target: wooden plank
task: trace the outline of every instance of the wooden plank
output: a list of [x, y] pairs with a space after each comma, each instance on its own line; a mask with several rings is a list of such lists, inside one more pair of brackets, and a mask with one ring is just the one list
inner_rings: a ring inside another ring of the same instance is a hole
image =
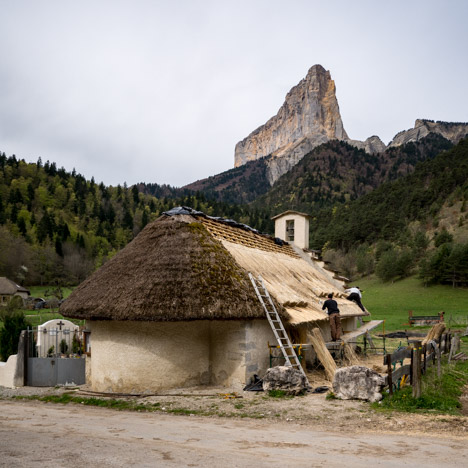
[[389, 394], [393, 396], [393, 376], [391, 362], [391, 355], [387, 353], [386, 357], [387, 363], [387, 373], [386, 386], [389, 386]]
[[440, 317], [438, 315], [432, 316], [433, 315], [429, 316], [414, 316], [413, 315], [412, 320], [437, 320], [438, 322], [440, 321]]
[[409, 365], [402, 366], [398, 368], [392, 372], [392, 379], [395, 384], [402, 376], [406, 375], [410, 375], [411, 370], [411, 366], [408, 364]]
[[364, 325], [357, 329], [349, 333], [348, 333], [342, 337], [342, 341], [347, 342], [351, 341], [356, 338], [365, 334], [369, 331], [377, 327], [384, 322], [382, 321], [384, 320], [373, 320], [364, 324]]
[[[391, 364], [395, 364], [394, 363], [411, 357], [412, 348], [410, 347], [406, 347], [398, 350], [394, 352], [391, 356]], [[389, 364], [387, 362], [388, 356], [387, 354], [384, 358], [384, 365], [385, 365]]]

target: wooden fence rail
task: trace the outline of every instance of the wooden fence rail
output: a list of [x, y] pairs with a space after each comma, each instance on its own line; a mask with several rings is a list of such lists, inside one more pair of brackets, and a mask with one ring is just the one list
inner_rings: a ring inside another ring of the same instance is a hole
[[[388, 386], [390, 395], [393, 395], [394, 389], [405, 375], [406, 381], [413, 386], [413, 397], [419, 397], [421, 392], [421, 376], [425, 374], [428, 368], [436, 364], [438, 365], [438, 373], [440, 376], [440, 355], [449, 353], [452, 336], [452, 333], [444, 333], [438, 340], [422, 345], [420, 341], [416, 341], [407, 347], [398, 349], [394, 353], [385, 355], [383, 363], [387, 368], [387, 373], [385, 387]], [[410, 363], [404, 363], [406, 359], [410, 359]]]

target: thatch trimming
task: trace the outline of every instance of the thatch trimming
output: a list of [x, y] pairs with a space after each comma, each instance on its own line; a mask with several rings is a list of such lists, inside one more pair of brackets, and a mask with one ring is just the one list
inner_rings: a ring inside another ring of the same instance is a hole
[[167, 321], [248, 319], [265, 318], [264, 312], [256, 296], [246, 272], [236, 262], [220, 242], [213, 238], [200, 221], [195, 217], [187, 215], [169, 216], [164, 215], [145, 227], [137, 237], [79, 286], [61, 306], [60, 311], [65, 316], [83, 319], [108, 320]]
[[305, 261], [289, 244], [278, 245], [272, 236], [261, 234], [247, 226], [228, 220], [219, 220], [185, 208], [181, 214], [166, 213], [149, 225], [130, 243], [77, 288], [61, 306], [61, 313], [69, 317], [98, 320], [178, 321], [197, 320], [264, 319], [265, 315], [246, 273], [261, 274], [282, 318], [294, 326], [328, 319], [319, 301], [330, 292], [334, 292], [343, 317], [364, 315], [357, 306], [346, 299], [333, 278], [312, 260]]

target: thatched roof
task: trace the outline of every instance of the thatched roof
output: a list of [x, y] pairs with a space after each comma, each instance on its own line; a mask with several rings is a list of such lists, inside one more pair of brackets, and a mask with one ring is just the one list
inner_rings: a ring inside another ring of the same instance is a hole
[[77, 288], [61, 306], [60, 311], [65, 316], [86, 319], [107, 320], [178, 321], [208, 319], [245, 319], [264, 318], [265, 314], [255, 294], [246, 271], [241, 268], [220, 242], [213, 238], [197, 217], [187, 215], [169, 216], [163, 215], [149, 225], [130, 243]]
[[13, 295], [17, 293], [18, 292], [24, 292], [28, 294], [29, 294], [29, 290], [19, 285], [5, 277], [0, 277], [0, 294], [5, 295]]
[[285, 253], [270, 252], [258, 249], [253, 249], [241, 244], [223, 240], [223, 244], [233, 256], [238, 264], [256, 276], [261, 275], [269, 292], [285, 309], [289, 317], [288, 322], [292, 325], [298, 325], [302, 323], [314, 322], [328, 319], [326, 312], [322, 310], [322, 304], [328, 294], [332, 292], [338, 304], [342, 317], [349, 317], [366, 315], [360, 310], [356, 304], [346, 299], [342, 282], [338, 281], [328, 272], [322, 268], [313, 259], [299, 256], [300, 249], [295, 250], [296, 256], [289, 255]]
[[64, 316], [89, 319], [165, 321], [245, 319], [266, 318], [248, 277], [248, 271], [256, 276], [261, 275], [282, 316], [292, 325], [328, 319], [326, 313], [322, 311], [320, 302], [330, 291], [334, 293], [343, 317], [364, 315], [355, 304], [345, 299], [343, 283], [333, 278], [333, 274], [326, 271], [306, 253], [286, 243], [278, 245], [273, 238], [234, 221], [208, 217], [199, 212], [186, 208], [172, 210], [147, 226], [134, 240], [78, 287], [62, 305], [60, 311]]

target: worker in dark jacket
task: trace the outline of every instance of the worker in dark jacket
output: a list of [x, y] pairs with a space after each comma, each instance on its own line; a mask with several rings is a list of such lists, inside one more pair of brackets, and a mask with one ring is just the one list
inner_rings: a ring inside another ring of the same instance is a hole
[[327, 300], [323, 303], [322, 310], [326, 308], [329, 316], [330, 325], [332, 341], [337, 341], [341, 338], [342, 334], [342, 330], [340, 316], [340, 312], [338, 308], [337, 302], [333, 298], [333, 293], [330, 293]]

